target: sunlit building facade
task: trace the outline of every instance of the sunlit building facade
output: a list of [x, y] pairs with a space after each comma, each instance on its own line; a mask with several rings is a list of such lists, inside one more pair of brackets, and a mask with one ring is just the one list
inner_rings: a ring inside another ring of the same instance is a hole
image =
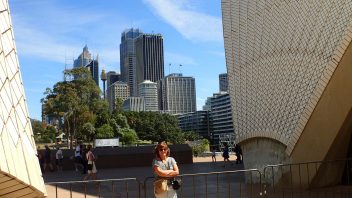
[[[352, 1], [272, 1], [250, 0], [222, 0], [222, 11], [226, 60], [234, 126], [237, 136], [235, 140], [241, 144], [243, 151], [245, 168], [258, 168], [268, 164], [287, 162], [295, 162], [346, 158], [352, 152], [347, 149], [351, 146], [351, 131], [347, 126], [351, 126], [352, 120], [352, 58], [352, 49], [351, 45], [352, 33]], [[338, 175], [344, 168], [340, 168], [331, 173]]]
[[9, 8], [7, 0], [0, 0], [0, 50], [0, 141], [0, 176], [1, 180], [0, 185], [0, 197], [43, 197], [47, 194], [36, 154], [36, 146], [33, 138], [33, 134], [28, 112], [20, 69], [18, 60]]

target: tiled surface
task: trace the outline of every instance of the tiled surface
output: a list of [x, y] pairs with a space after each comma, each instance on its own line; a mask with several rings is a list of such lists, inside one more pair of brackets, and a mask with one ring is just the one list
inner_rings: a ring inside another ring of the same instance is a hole
[[226, 61], [228, 70], [229, 90], [231, 96], [235, 129], [239, 141], [254, 137], [267, 137], [275, 139], [286, 145], [290, 145], [289, 152], [292, 150], [322, 94], [351, 40], [352, 34], [352, 1], [346, 0], [318, 1], [307, 0], [301, 1], [289, 0], [283, 1], [269, 0], [265, 1], [257, 0], [222, 0], [223, 21]]
[[[29, 118], [19, 66], [15, 45], [10, 14], [8, 7], [8, 2], [5, 0], [0, 0], [0, 166], [1, 178], [8, 181], [0, 183], [0, 196], [17, 196], [16, 192], [20, 190], [22, 191], [17, 193], [24, 193], [23, 189], [27, 186], [32, 186], [24, 192], [29, 194], [33, 193], [33, 187], [43, 193], [45, 192], [45, 188], [36, 155], [36, 149], [33, 137], [32, 129]], [[19, 181], [23, 182], [20, 186]]]

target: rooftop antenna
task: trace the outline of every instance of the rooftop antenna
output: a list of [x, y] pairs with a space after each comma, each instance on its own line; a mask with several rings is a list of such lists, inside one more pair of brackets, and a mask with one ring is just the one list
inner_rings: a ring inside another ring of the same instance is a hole
[[182, 64], [179, 64], [179, 71], [181, 75], [182, 73], [181, 68], [182, 70]]
[[171, 73], [170, 74], [171, 63], [169, 63], [169, 64], [169, 76]]

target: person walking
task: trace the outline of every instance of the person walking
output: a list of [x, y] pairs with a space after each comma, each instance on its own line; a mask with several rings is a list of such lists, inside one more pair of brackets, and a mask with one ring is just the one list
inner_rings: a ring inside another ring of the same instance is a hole
[[40, 168], [42, 173], [44, 173], [44, 163], [45, 161], [44, 156], [41, 150], [40, 149], [39, 145], [37, 148], [37, 155], [39, 162]]
[[54, 171], [53, 166], [51, 162], [51, 151], [49, 147], [47, 146], [49, 145], [45, 145], [44, 158], [44, 162], [43, 173], [47, 172], [46, 171], [46, 168], [49, 166], [50, 171], [52, 172]]
[[79, 144], [77, 144], [75, 150], [75, 155], [74, 153], [75, 158], [74, 159], [75, 171], [78, 172], [79, 170], [78, 166], [79, 168], [80, 166], [83, 170], [82, 164], [81, 149], [81, 145]]
[[156, 146], [154, 150], [155, 158], [154, 158], [152, 163], [153, 171], [155, 176], [154, 187], [154, 193], [156, 198], [177, 198], [177, 194], [175, 190], [173, 188], [171, 182], [171, 180], [175, 177], [179, 175], [179, 169], [177, 164], [174, 158], [170, 156], [170, 150], [165, 141], [161, 142]]
[[62, 171], [62, 164], [63, 154], [61, 149], [59, 148], [61, 147], [57, 147], [56, 156], [56, 167], [58, 171]]
[[216, 153], [214, 147], [212, 150], [212, 162], [216, 162]]
[[232, 163], [231, 162], [229, 159], [229, 150], [228, 145], [226, 145], [223, 151], [223, 154], [222, 155], [224, 159], [224, 163], [223, 167], [227, 167], [226, 166], [227, 161], [228, 163]]
[[92, 151], [92, 146], [90, 145], [88, 145], [87, 150], [86, 156], [88, 161], [87, 165], [88, 173], [84, 178], [84, 180], [92, 179], [95, 180], [97, 179], [97, 174], [96, 176], [97, 171], [95, 162], [96, 160], [96, 159]]
[[242, 150], [239, 144], [236, 144], [235, 148], [236, 158], [236, 164], [240, 163], [240, 164], [243, 162], [242, 159], [243, 161]]
[[82, 148], [82, 161], [83, 169], [82, 174], [87, 174], [87, 170], [88, 164], [87, 155], [88, 151], [86, 145], [83, 145]]

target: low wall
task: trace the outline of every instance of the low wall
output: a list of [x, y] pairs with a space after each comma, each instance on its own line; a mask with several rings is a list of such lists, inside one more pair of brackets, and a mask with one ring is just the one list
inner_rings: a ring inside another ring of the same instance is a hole
[[[121, 168], [130, 167], [134, 167], [151, 166], [154, 156], [153, 152], [154, 150], [154, 146], [137, 146], [135, 147], [118, 147], [110, 148], [112, 147], [100, 148], [94, 148], [93, 151], [94, 155], [98, 158], [96, 163], [98, 169]], [[181, 144], [179, 145], [169, 145], [171, 152], [170, 156], [174, 157], [178, 164], [193, 164], [192, 149], [186, 144]], [[74, 162], [72, 159], [74, 155], [74, 150], [70, 149], [62, 149], [63, 153], [63, 170], [74, 170]], [[51, 153], [52, 157], [52, 163], [55, 164], [55, 156], [56, 150], [52, 149]], [[40, 151], [44, 153], [44, 150]]]

